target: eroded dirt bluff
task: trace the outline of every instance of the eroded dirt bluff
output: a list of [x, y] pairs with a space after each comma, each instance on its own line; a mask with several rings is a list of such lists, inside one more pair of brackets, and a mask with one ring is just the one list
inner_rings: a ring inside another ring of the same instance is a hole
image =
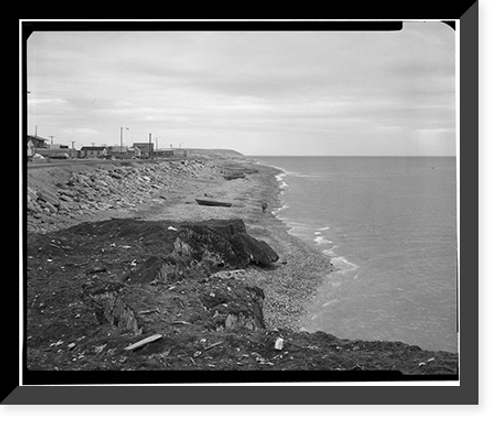
[[[59, 231], [28, 235], [27, 266], [27, 365], [30, 370], [380, 370], [397, 370], [407, 374], [457, 374], [457, 355], [444, 352], [431, 352], [399, 342], [374, 342], [343, 340], [324, 333], [293, 332], [287, 329], [268, 328], [263, 313], [264, 291], [254, 284], [247, 273], [250, 268], [286, 268], [270, 245], [249, 236], [242, 220], [216, 220], [201, 222], [142, 221], [134, 219], [116, 219], [99, 222], [84, 223]], [[162, 337], [136, 350], [126, 350], [126, 346], [158, 333]]]

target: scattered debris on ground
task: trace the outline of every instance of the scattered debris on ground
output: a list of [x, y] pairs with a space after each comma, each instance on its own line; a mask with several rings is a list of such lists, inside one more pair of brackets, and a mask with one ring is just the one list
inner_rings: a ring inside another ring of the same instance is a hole
[[310, 333], [293, 331], [288, 328], [269, 327], [262, 311], [266, 295], [262, 288], [248, 279], [254, 271], [263, 271], [276, 265], [279, 257], [269, 245], [247, 234], [242, 220], [228, 220], [196, 222], [144, 221], [132, 219], [115, 219], [99, 222], [86, 222], [69, 228], [42, 234], [29, 234], [27, 248], [27, 365], [30, 370], [332, 370], [340, 371], [397, 370], [407, 374], [457, 374], [457, 355], [445, 352], [432, 352], [399, 342], [372, 342], [344, 340], [322, 332]]

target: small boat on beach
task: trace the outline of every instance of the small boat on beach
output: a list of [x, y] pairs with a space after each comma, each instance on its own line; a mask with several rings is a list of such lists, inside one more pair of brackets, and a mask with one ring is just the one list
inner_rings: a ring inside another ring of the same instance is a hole
[[214, 206], [231, 207], [232, 203], [220, 201], [218, 201], [211, 199], [195, 199], [195, 200], [199, 205], [210, 206]]
[[243, 179], [245, 178], [245, 174], [244, 173], [232, 172], [234, 173], [230, 173], [223, 175], [224, 179], [229, 180], [239, 179]]

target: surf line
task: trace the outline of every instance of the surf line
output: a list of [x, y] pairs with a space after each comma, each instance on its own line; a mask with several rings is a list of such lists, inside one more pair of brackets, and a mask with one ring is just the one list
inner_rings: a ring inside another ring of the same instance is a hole
[[338, 270], [334, 272], [344, 275], [350, 272], [357, 270], [359, 266], [347, 260], [345, 256], [340, 256], [335, 253], [335, 249], [339, 246], [334, 246], [328, 249], [322, 250], [322, 252], [330, 258], [330, 264]]

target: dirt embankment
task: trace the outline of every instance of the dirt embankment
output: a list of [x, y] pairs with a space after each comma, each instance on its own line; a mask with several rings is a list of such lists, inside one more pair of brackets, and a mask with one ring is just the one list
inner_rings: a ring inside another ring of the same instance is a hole
[[[50, 221], [41, 217], [33, 229], [46, 232], [28, 233], [26, 302], [27, 316], [26, 344], [28, 369], [35, 370], [317, 370], [350, 371], [390, 370], [411, 374], [457, 374], [457, 355], [444, 352], [431, 352], [399, 342], [373, 342], [345, 340], [323, 333], [298, 332], [303, 302], [310, 296], [329, 267], [328, 260], [288, 234], [285, 227], [273, 215], [261, 213], [260, 202], [265, 199], [272, 209], [278, 202], [273, 170], [258, 165], [245, 179], [226, 181], [220, 176], [226, 164], [206, 160], [174, 165], [126, 166], [116, 167], [57, 171], [61, 176], [49, 178], [45, 186], [53, 193], [66, 195], [76, 204], [101, 194], [100, 180], [106, 182], [108, 192], [95, 202], [96, 210], [85, 223], [80, 216], [71, 217], [64, 208], [49, 214]], [[197, 206], [194, 196], [206, 194], [235, 202], [231, 208]], [[158, 339], [134, 350], [126, 350], [130, 345], [151, 336]], [[38, 194], [45, 188], [39, 176], [27, 183]], [[33, 202], [45, 209], [47, 201], [37, 195]], [[119, 195], [122, 188], [129, 188], [128, 199]], [[135, 204], [116, 208], [117, 201]], [[74, 175], [88, 175], [89, 182]], [[69, 202], [59, 195], [60, 203]], [[107, 202], [115, 208], [99, 205]]]

